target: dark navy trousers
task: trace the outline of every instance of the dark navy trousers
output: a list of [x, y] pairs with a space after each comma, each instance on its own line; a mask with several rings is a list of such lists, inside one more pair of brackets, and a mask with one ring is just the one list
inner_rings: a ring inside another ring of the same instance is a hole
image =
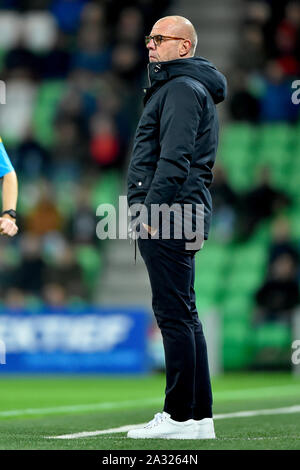
[[155, 317], [162, 334], [164, 347], [166, 368], [166, 384], [164, 409], [175, 421], [183, 421], [193, 418], [197, 420], [212, 416], [212, 395], [208, 363], [206, 343], [201, 323], [199, 319], [195, 301], [194, 281], [195, 277], [195, 251], [185, 250], [186, 239], [146, 239], [138, 238], [138, 244], [141, 255], [146, 265], [149, 276], [152, 292], [152, 305]]

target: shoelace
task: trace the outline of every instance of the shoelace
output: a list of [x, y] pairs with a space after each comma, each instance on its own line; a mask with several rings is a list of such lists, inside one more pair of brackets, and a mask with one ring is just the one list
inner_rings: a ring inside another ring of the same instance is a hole
[[161, 413], [156, 413], [153, 420], [152, 420], [144, 427], [147, 428], [151, 428], [156, 426], [165, 420], [165, 419], [170, 416], [166, 413], [165, 412]]

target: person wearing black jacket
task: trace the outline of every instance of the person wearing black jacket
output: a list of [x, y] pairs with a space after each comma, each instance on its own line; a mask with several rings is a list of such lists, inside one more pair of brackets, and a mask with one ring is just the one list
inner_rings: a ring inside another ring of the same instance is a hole
[[[212, 397], [205, 339], [197, 311], [194, 288], [195, 268], [195, 255], [208, 237], [212, 208], [209, 187], [213, 179], [212, 172], [218, 144], [218, 119], [215, 105], [224, 100], [226, 92], [226, 79], [207, 59], [194, 56], [197, 43], [197, 34], [190, 21], [180, 16], [164, 17], [156, 22], [146, 40], [149, 56], [148, 72], [149, 86], [145, 91], [144, 109], [136, 130], [132, 155], [128, 171], [128, 202], [133, 218], [132, 227], [138, 242], [139, 249], [148, 271], [151, 285], [153, 310], [163, 338], [166, 366], [166, 393], [163, 413], [157, 413], [152, 421], [144, 428], [128, 431], [128, 438], [163, 438], [194, 439], [215, 437], [212, 415]], [[188, 204], [192, 208], [190, 220], [192, 231], [176, 234], [176, 214], [170, 212], [170, 236], [165, 236], [162, 227], [165, 221], [153, 216], [151, 209], [163, 204], [183, 208]], [[202, 241], [199, 245], [187, 244], [192, 233]], [[139, 215], [133, 210], [140, 206]], [[203, 223], [198, 224], [199, 213]]]

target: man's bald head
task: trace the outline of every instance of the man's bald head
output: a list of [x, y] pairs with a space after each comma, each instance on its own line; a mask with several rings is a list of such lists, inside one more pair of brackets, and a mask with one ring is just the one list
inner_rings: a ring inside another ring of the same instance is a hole
[[155, 23], [151, 31], [150, 36], [156, 36], [160, 35], [164, 37], [163, 41], [157, 45], [152, 39], [147, 45], [149, 52], [149, 62], [162, 61], [166, 61], [183, 58], [186, 58], [194, 56], [197, 44], [197, 34], [193, 25], [188, 19], [181, 16], [173, 15], [175, 16], [167, 16], [160, 19]]
[[167, 16], [160, 19], [156, 22], [154, 26], [158, 25], [162, 26], [162, 25], [168, 29], [172, 35], [179, 37], [183, 37], [190, 40], [192, 45], [191, 50], [191, 56], [194, 56], [197, 45], [198, 40], [196, 31], [191, 21], [184, 17], [176, 15]]

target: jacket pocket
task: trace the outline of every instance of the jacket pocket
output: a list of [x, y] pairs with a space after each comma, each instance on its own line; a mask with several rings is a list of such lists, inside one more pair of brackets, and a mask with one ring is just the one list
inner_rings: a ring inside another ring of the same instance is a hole
[[130, 175], [128, 177], [128, 185], [129, 189], [133, 189], [148, 190], [150, 187], [152, 182], [153, 176], [154, 175], [144, 175], [140, 176]]

